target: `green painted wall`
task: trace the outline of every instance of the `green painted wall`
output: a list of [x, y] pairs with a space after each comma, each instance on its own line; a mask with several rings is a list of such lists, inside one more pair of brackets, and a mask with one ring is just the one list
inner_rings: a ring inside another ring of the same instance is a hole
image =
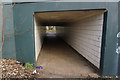
[[14, 22], [13, 17], [13, 9], [11, 9], [12, 7], [12, 5], [6, 5], [6, 3], [3, 7], [5, 8], [3, 8], [4, 16], [3, 14], [4, 22], [4, 29], [3, 27], [4, 31], [4, 43], [2, 51], [3, 54], [2, 55], [3, 58], [7, 58], [16, 59], [16, 54], [15, 43], [14, 30], [14, 25], [13, 20]]
[[[6, 23], [6, 25], [4, 25], [6, 39], [3, 50], [3, 55], [4, 57], [8, 57], [10, 56], [13, 58], [21, 61], [35, 63], [35, 58], [34, 39], [34, 32], [33, 27], [34, 29], [33, 20], [33, 14], [34, 12], [51, 11], [70, 10], [76, 10], [95, 9], [106, 9], [108, 10], [107, 17], [107, 24], [106, 29], [105, 44], [104, 51], [102, 51], [103, 56], [102, 54], [101, 71], [102, 75], [117, 75], [118, 73], [118, 56], [120, 56], [116, 53], [116, 49], [118, 40], [116, 36], [118, 32], [118, 4], [117, 2], [113, 3], [112, 2], [108, 3], [104, 3], [100, 2], [101, 3], [80, 2], [74, 3], [76, 2], [70, 3], [72, 2], [42, 2], [38, 3], [30, 3], [16, 4], [14, 8], [13, 7], [13, 12]], [[5, 7], [4, 15], [8, 13], [7, 12], [11, 6], [12, 5], [9, 5]], [[9, 29], [14, 29], [10, 31], [6, 31]], [[13, 36], [9, 38], [9, 35]]]
[[[120, 3], [119, 1], [119, 5], [118, 12], [119, 10], [118, 19], [118, 24], [119, 22], [118, 27], [118, 32], [120, 32]], [[118, 69], [118, 73], [120, 76], [120, 54], [119, 52], [119, 56]], [[118, 39], [118, 48], [120, 45], [120, 36]]]
[[34, 53], [35, 55], [34, 46], [34, 37], [33, 30], [34, 32], [33, 27], [33, 15], [32, 11], [34, 11], [31, 9], [34, 9], [30, 7], [32, 6], [27, 4], [28, 5], [23, 4], [25, 5], [21, 5], [17, 4], [16, 6], [15, 4], [14, 11], [14, 21], [15, 35], [16, 49], [17, 55], [16, 53], [17, 60], [19, 60], [25, 62], [30, 62], [34, 64], [35, 62], [35, 57]]
[[[0, 47], [2, 43], [2, 26], [1, 28], [2, 24], [1, 15], [0, 18]], [[0, 60], [2, 57], [2, 51], [0, 51]], [[2, 6], [0, 2], [0, 4], [0, 16], [1, 14], [1, 8]]]

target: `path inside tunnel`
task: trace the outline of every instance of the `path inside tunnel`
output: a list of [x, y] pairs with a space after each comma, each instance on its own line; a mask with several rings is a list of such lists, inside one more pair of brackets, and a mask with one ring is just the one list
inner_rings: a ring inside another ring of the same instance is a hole
[[[41, 72], [41, 74], [36, 77], [43, 78], [75, 78], [73, 77], [78, 78], [91, 77], [98, 77], [98, 74], [97, 73], [83, 57], [73, 49], [69, 46], [61, 39], [57, 37], [54, 34], [50, 33], [44, 38], [44, 40], [43, 45], [39, 56], [37, 62], [37, 66], [41, 66], [44, 68], [40, 70]], [[53, 35], [55, 36], [51, 36], [52, 35]]]

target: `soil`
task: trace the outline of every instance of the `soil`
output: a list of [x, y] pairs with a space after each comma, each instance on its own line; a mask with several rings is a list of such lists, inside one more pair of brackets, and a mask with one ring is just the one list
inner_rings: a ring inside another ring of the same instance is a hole
[[26, 69], [21, 63], [20, 65], [21, 62], [15, 60], [9, 59], [0, 59], [2, 70], [2, 78], [34, 78], [35, 76], [36, 75], [32, 74], [34, 70], [35, 69]]

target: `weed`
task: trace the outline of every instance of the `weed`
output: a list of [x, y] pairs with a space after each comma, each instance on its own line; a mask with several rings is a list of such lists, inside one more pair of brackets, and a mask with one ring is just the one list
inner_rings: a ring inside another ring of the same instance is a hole
[[31, 64], [28, 62], [26, 63], [25, 64], [25, 68], [28, 69], [33, 69], [33, 64]]

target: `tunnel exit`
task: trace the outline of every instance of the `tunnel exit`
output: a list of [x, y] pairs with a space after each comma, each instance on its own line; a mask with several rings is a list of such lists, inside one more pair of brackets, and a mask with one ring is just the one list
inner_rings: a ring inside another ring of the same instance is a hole
[[[88, 77], [89, 73], [90, 75], [98, 77], [99, 73], [101, 57], [101, 49], [103, 34], [103, 27], [104, 13], [107, 11], [105, 10], [85, 10], [81, 11], [64, 11], [44, 12], [35, 12], [34, 15], [34, 24], [35, 44], [35, 52], [37, 65], [43, 65], [46, 70], [45, 71], [46, 75], [48, 73], [52, 73], [52, 76], [55, 77], [71, 77], [69, 76], [73, 77], [78, 76], [76, 77], [81, 77], [81, 75], [85, 76], [86, 74]], [[96, 69], [92, 69], [94, 68], [89, 66], [92, 65], [96, 68]], [[97, 68], [98, 72], [94, 71], [96, 70]], [[59, 66], [63, 66], [62, 68]], [[69, 75], [66, 74], [69, 73]]]
[[56, 26], [46, 26], [46, 36], [56, 36]]

